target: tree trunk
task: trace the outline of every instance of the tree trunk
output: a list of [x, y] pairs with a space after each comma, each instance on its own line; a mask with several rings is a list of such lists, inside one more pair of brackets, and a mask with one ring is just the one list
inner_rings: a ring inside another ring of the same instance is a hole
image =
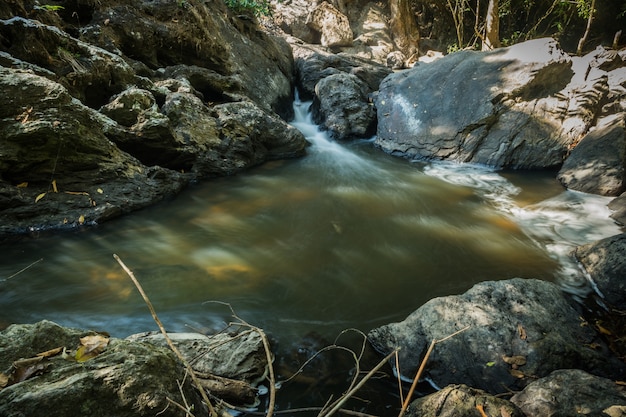
[[499, 30], [499, 7], [498, 0], [489, 0], [486, 18], [485, 31], [485, 36], [483, 40], [482, 51], [491, 50], [495, 48], [500, 47]]
[[391, 21], [390, 25], [394, 44], [396, 49], [400, 51], [409, 59], [418, 53], [418, 45], [420, 37], [417, 25], [411, 9], [410, 0], [390, 0]]
[[583, 47], [588, 37], [593, 20], [595, 12], [595, 0], [592, 0], [589, 12], [586, 29], [583, 35], [579, 41], [576, 54], [581, 57]]

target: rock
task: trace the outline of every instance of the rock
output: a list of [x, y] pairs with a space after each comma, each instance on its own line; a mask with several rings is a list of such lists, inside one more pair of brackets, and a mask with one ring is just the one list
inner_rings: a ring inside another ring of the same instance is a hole
[[591, 415], [596, 416], [623, 416], [626, 409], [626, 392], [623, 387], [608, 379], [595, 376], [583, 371], [574, 369], [558, 370], [545, 377], [533, 382], [512, 397], [511, 401], [524, 411], [527, 416], [539, 417], [558, 416]]
[[391, 75], [382, 82], [376, 101], [378, 124], [376, 145], [389, 153], [410, 158], [443, 159], [484, 164], [500, 168], [540, 168], [560, 166], [574, 137], [556, 121], [565, 114], [559, 108], [565, 104], [555, 94], [565, 88], [572, 77], [571, 60], [552, 39], [539, 39], [488, 52], [459, 51], [428, 64], [419, 63], [412, 69]]
[[[261, 337], [258, 332], [250, 330], [234, 335], [223, 333], [208, 336], [196, 333], [168, 333], [168, 336], [194, 370], [202, 374], [211, 374], [231, 379], [244, 381], [250, 384], [255, 385], [265, 378], [267, 371], [267, 360]], [[159, 346], [168, 347], [167, 343], [161, 333], [149, 332], [129, 336], [127, 340], [137, 342], [145, 342]]]
[[[516, 405], [506, 400], [498, 398], [483, 391], [479, 390], [461, 384], [459, 385], [450, 385], [435, 393], [411, 402], [406, 414], [407, 417], [473, 417], [480, 415], [477, 408], [481, 406], [487, 416], [499, 416], [522, 417], [527, 416]], [[539, 415], [532, 414], [534, 417]]]
[[78, 101], [60, 84], [31, 72], [0, 67], [0, 85], [6, 99], [0, 102], [0, 134], [3, 140], [0, 168], [0, 236], [37, 232], [41, 230], [65, 228], [97, 223], [146, 206], [178, 193], [189, 181], [179, 173], [159, 167], [146, 167], [137, 160], [115, 146], [106, 135], [119, 130], [115, 122]]
[[529, 384], [533, 378], [542, 377], [558, 369], [572, 368], [586, 370], [600, 376], [611, 377], [623, 376], [625, 365], [611, 355], [606, 345], [589, 326], [583, 326], [578, 314], [555, 284], [538, 280], [514, 278], [510, 280], [477, 284], [464, 294], [432, 299], [402, 321], [377, 328], [368, 333], [368, 337], [375, 349], [385, 355], [399, 346], [400, 370], [405, 377], [412, 378], [432, 340], [439, 340], [469, 326], [467, 330], [436, 345], [427, 363], [425, 374], [435, 385], [464, 384], [495, 394]]
[[[105, 350], [91, 359], [81, 362], [65, 359], [60, 354], [42, 359], [38, 362], [37, 373], [21, 382], [0, 389], [0, 414], [7, 416], [37, 416], [86, 414], [97, 415], [113, 415], [121, 417], [154, 416], [186, 416], [184, 410], [170, 404], [168, 399], [180, 404], [187, 404], [199, 413], [206, 412], [199, 395], [185, 375], [185, 371], [172, 352], [167, 349], [144, 343], [137, 343], [111, 338]], [[67, 329], [47, 320], [35, 324], [13, 325], [0, 333], [0, 369], [8, 373], [13, 362], [21, 358], [31, 358], [50, 349], [62, 347], [72, 350], [79, 346], [80, 338], [95, 333], [76, 329]]]
[[72, 37], [57, 27], [45, 25], [35, 20], [16, 16], [7, 20], [0, 20], [0, 36], [11, 40], [9, 48], [1, 48], [14, 58], [35, 65], [48, 71], [48, 78], [63, 85], [71, 95], [89, 107], [98, 108], [107, 101], [110, 96], [119, 92], [135, 82], [135, 72], [121, 57], [101, 48], [84, 42]]
[[232, 16], [222, 1], [212, 0], [195, 5], [161, 1], [133, 0], [130, 6], [93, 2], [88, 5], [81, 12], [92, 16], [91, 20], [81, 28], [81, 37], [89, 42], [141, 62], [153, 71], [161, 68], [187, 66], [200, 67], [221, 75], [230, 87], [225, 91], [249, 97], [260, 107], [268, 111], [273, 111], [287, 119], [293, 116], [291, 105], [293, 77], [293, 61], [288, 44], [282, 39], [262, 31], [256, 22]]
[[402, 52], [398, 51], [395, 51], [388, 54], [386, 59], [386, 63], [388, 67], [394, 70], [401, 69], [405, 67], [406, 56]]
[[613, 212], [610, 216], [612, 218], [619, 224], [623, 226], [626, 225], [626, 193], [624, 193], [618, 197], [614, 199], [608, 204], [608, 208]]
[[315, 89], [316, 94], [311, 109], [314, 121], [324, 129], [329, 131], [331, 138], [342, 140], [371, 137], [376, 131], [376, 113], [368, 99], [369, 90], [366, 84], [354, 75], [341, 72], [327, 77], [318, 82]]
[[626, 175], [625, 171], [626, 161], [626, 129], [625, 120], [626, 112], [618, 116], [614, 116], [598, 123], [594, 130], [587, 134], [568, 156], [558, 174], [559, 181], [567, 188], [588, 193], [610, 196], [617, 196], [626, 190]]
[[626, 234], [620, 234], [595, 242], [577, 247], [573, 252], [574, 256], [594, 282], [597, 289], [605, 302], [615, 309], [622, 310], [626, 310], [626, 300], [624, 297], [626, 290]]
[[309, 14], [306, 21], [306, 25], [320, 33], [320, 41], [321, 45], [329, 47], [346, 46], [351, 45], [353, 40], [353, 35], [348, 18], [338, 10], [330, 4], [324, 1], [312, 10]]
[[114, 97], [112, 101], [101, 108], [100, 112], [104, 114], [118, 123], [123, 126], [129, 127], [139, 122], [140, 119], [145, 119], [147, 114], [158, 112], [158, 107], [155, 99], [152, 93], [146, 90], [132, 87]]
[[311, 28], [306, 24], [308, 15], [319, 5], [319, 0], [293, 0], [289, 2], [277, 1], [272, 1], [273, 11], [273, 20], [284, 32], [297, 38], [308, 44], [320, 44], [320, 36], [317, 30]]
[[377, 64], [362, 58], [340, 54], [333, 54], [323, 49], [310, 45], [301, 45], [296, 43], [292, 45], [297, 70], [298, 86], [302, 99], [311, 99], [315, 94], [315, 87], [319, 81], [328, 76], [343, 72], [355, 75], [366, 84], [371, 92], [377, 91], [382, 80], [392, 72], [390, 69], [383, 65]]

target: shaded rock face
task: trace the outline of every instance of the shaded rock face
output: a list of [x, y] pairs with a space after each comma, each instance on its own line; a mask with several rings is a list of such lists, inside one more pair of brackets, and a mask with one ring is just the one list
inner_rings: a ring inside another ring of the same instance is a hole
[[521, 408], [527, 416], [572, 416], [576, 415], [613, 416], [622, 416], [626, 408], [626, 392], [623, 387], [618, 385], [612, 380], [595, 376], [580, 370], [571, 369], [555, 371], [549, 375], [530, 384], [511, 398], [511, 402]]
[[136, 0], [101, 2], [79, 0], [54, 13], [27, 1], [13, 2], [0, 8], [0, 82], [5, 99], [0, 104], [0, 128], [3, 138], [0, 148], [0, 237], [37, 231], [99, 223], [175, 195], [191, 180], [232, 174], [270, 159], [303, 156], [306, 139], [277, 116], [292, 116], [293, 57], [288, 43], [260, 30], [256, 23], [231, 16], [221, 0], [198, 4]]
[[0, 234], [26, 233], [51, 228], [60, 228], [83, 224], [96, 223], [148, 205], [179, 192], [189, 180], [176, 172], [158, 167], [147, 167], [117, 147], [108, 138], [105, 132], [116, 129], [114, 122], [74, 99], [63, 86], [46, 78], [24, 71], [0, 67], [0, 85], [7, 98], [0, 102], [0, 134], [2, 138], [0, 166]]
[[438, 386], [462, 383], [494, 394], [503, 392], [506, 388], [523, 387], [537, 377], [545, 376], [556, 370], [569, 368], [582, 369], [604, 377], [616, 377], [624, 373], [624, 364], [615, 358], [593, 330], [582, 324], [578, 313], [564, 297], [556, 285], [542, 281], [516, 278], [511, 280], [479, 283], [462, 295], [437, 298], [429, 301], [401, 322], [391, 324], [372, 330], [368, 336], [374, 347], [383, 354], [400, 347], [400, 369], [403, 375], [412, 378], [431, 341], [441, 339], [468, 326], [467, 330], [436, 345], [428, 361], [425, 373]]
[[573, 252], [574, 256], [594, 282], [604, 301], [611, 307], [622, 311], [626, 309], [626, 300], [624, 296], [626, 292], [626, 234], [621, 234], [585, 245], [577, 247]]
[[[450, 385], [435, 393], [416, 400], [411, 403], [406, 414], [407, 416], [416, 417], [473, 417], [478, 415], [477, 405], [481, 407], [486, 415], [491, 416], [499, 416], [522, 417], [527, 416], [516, 405], [506, 400], [498, 398], [483, 391], [479, 390], [461, 384], [459, 385]], [[537, 416], [537, 414], [531, 414]]]
[[619, 106], [622, 89], [614, 81], [619, 70], [608, 73], [601, 66], [593, 66], [601, 53], [581, 59], [574, 60], [565, 54], [552, 39], [539, 39], [484, 53], [460, 51], [428, 64], [419, 64], [413, 69], [391, 75], [382, 82], [376, 102], [378, 116], [377, 145], [389, 153], [410, 158], [427, 159], [443, 159], [484, 164], [500, 168], [520, 168], [531, 169], [561, 166], [570, 150], [594, 124], [598, 116], [612, 112], [606, 106], [609, 101]]
[[[169, 403], [168, 398], [180, 404], [187, 403], [196, 410], [204, 409], [198, 393], [191, 385], [182, 366], [177, 361], [173, 353], [167, 349], [143, 343], [134, 343], [113, 338], [105, 350], [93, 358], [81, 363], [66, 359], [59, 355], [40, 360], [40, 369], [37, 374], [23, 381], [0, 390], [0, 414], [7, 416], [37, 416], [86, 414], [128, 417], [161, 415], [168, 416], [184, 416], [185, 412]], [[69, 350], [78, 346], [81, 337], [89, 335], [94, 332], [63, 328], [52, 322], [44, 321], [33, 325], [12, 325], [0, 334], [0, 369], [8, 372], [13, 362], [21, 358], [30, 358], [46, 350], [64, 346]]]
[[622, 113], [619, 117], [614, 117], [598, 126], [583, 138], [579, 144], [575, 147], [564, 163], [558, 174], [559, 180], [566, 188], [583, 192], [608, 196], [619, 196], [626, 188], [626, 174], [625, 170], [626, 160], [626, 126], [624, 118], [626, 113]]

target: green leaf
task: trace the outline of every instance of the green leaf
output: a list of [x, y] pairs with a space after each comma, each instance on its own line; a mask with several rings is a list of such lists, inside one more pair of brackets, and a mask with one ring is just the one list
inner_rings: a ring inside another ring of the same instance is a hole
[[494, 366], [496, 362], [492, 361], [491, 362], [487, 362], [486, 365], [488, 367], [492, 367]]

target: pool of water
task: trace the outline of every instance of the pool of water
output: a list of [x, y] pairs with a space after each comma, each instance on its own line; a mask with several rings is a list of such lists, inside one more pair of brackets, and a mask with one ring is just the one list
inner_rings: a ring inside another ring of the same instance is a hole
[[174, 199], [96, 227], [3, 245], [0, 252], [0, 323], [24, 323], [47, 319], [69, 326], [105, 330], [117, 337], [157, 329], [144, 302], [112, 254], [117, 254], [134, 272], [169, 331], [216, 332], [231, 320], [229, 309], [216, 301], [229, 303], [241, 318], [266, 330], [276, 341], [292, 343], [312, 333], [330, 341], [344, 329], [355, 328], [364, 332], [386, 323], [400, 320], [433, 297], [461, 293], [480, 281], [525, 277], [558, 282], [566, 288], [583, 288], [585, 280], [567, 254], [575, 246], [621, 232], [608, 217], [608, 199], [564, 190], [554, 178], [555, 172], [497, 172], [485, 167], [450, 163], [409, 161], [391, 157], [374, 148], [371, 140], [341, 144], [331, 141], [310, 122], [307, 103], [296, 103], [296, 125], [312, 143], [307, 156], [296, 160], [270, 162], [242, 174], [193, 186]]

